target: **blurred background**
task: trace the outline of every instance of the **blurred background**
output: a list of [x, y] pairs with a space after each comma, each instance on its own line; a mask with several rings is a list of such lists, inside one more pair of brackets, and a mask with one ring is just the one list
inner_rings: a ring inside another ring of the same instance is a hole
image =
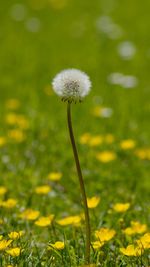
[[[149, 16], [150, 8], [150, 2], [146, 0], [142, 1], [138, 0], [93, 0], [26, 0], [18, 1], [10, 0], [1, 2], [0, 13], [1, 28], [0, 35], [0, 131], [1, 140], [0, 171], [2, 179], [9, 185], [13, 177], [17, 177], [18, 193], [22, 186], [29, 188], [30, 185], [37, 184], [51, 170], [61, 170], [66, 178], [74, 165], [72, 158], [72, 150], [67, 149], [69, 142], [66, 124], [66, 107], [52, 91], [51, 84], [53, 78], [60, 70], [68, 68], [79, 68], [90, 76], [93, 86], [90, 94], [83, 103], [73, 106], [73, 121], [81, 155], [81, 161], [84, 166], [84, 173], [89, 192], [97, 190], [112, 200], [117, 193], [119, 198], [127, 199], [132, 196], [139, 199], [145, 191], [145, 199], [148, 200], [149, 190], [148, 176], [150, 152], [148, 152], [150, 136], [149, 126], [150, 104], [149, 100], [150, 90], [149, 70], [150, 66], [150, 38], [149, 34], [150, 22]], [[94, 135], [103, 135], [110, 134], [114, 136], [115, 142], [109, 146], [105, 144], [100, 147], [88, 148], [80, 143], [80, 136], [87, 131]], [[97, 150], [114, 150], [118, 156], [117, 160], [109, 165], [98, 163], [94, 156]], [[136, 157], [134, 152], [120, 152], [120, 141], [131, 139], [136, 143], [136, 149], [143, 149], [141, 156]], [[23, 121], [20, 125], [22, 133], [11, 132], [19, 128], [14, 117], [14, 113], [20, 114]], [[74, 185], [74, 178], [72, 178], [72, 185]], [[67, 186], [65, 178], [63, 184]], [[97, 187], [94, 185], [98, 180]]]

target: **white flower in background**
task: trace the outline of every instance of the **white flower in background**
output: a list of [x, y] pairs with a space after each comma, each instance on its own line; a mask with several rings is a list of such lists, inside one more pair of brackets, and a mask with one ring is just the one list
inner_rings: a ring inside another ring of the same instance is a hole
[[121, 42], [118, 46], [117, 51], [118, 49], [118, 53], [123, 59], [128, 60], [132, 59], [136, 53], [136, 48], [135, 46], [132, 42], [128, 41], [124, 41], [126, 42]]
[[127, 89], [136, 87], [138, 85], [138, 81], [137, 77], [130, 75], [125, 75], [121, 73], [112, 73], [108, 76], [108, 80], [111, 84], [118, 85], [122, 86], [122, 87]]
[[88, 76], [83, 72], [79, 70], [75, 69], [66, 69], [68, 70], [64, 70], [58, 74], [56, 76], [53, 80], [52, 84], [55, 92], [58, 95], [65, 101], [72, 102], [82, 101], [83, 98], [89, 93], [91, 86], [91, 82]]
[[39, 31], [41, 27], [41, 22], [38, 18], [34, 17], [31, 17], [33, 18], [29, 18], [26, 22], [25, 25], [28, 31], [35, 33]]
[[104, 33], [111, 39], [116, 39], [120, 38], [123, 34], [123, 30], [122, 29], [118, 24], [114, 23], [111, 17], [107, 16], [101, 16], [96, 22], [96, 26], [98, 30]]
[[12, 6], [11, 11], [11, 16], [14, 20], [19, 21], [20, 21], [24, 20], [27, 12], [26, 7], [22, 4], [16, 4]]

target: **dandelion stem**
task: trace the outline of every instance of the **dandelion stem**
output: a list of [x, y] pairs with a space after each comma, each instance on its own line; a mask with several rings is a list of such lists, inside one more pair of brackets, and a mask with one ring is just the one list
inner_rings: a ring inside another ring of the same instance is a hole
[[79, 157], [78, 156], [78, 152], [76, 146], [73, 130], [72, 124], [71, 113], [71, 103], [68, 102], [67, 111], [68, 128], [69, 130], [70, 138], [72, 146], [77, 171], [80, 185], [80, 187], [82, 198], [84, 209], [85, 218], [86, 236], [86, 245], [85, 258], [85, 262], [86, 264], [90, 264], [90, 245], [91, 239], [90, 222], [89, 213], [87, 203], [86, 191], [85, 190], [84, 182], [80, 165]]

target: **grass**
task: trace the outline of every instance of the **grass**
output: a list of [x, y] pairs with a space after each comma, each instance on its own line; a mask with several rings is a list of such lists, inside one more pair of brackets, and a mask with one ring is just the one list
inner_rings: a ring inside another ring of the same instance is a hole
[[[13, 231], [25, 231], [24, 235], [13, 241], [9, 247], [19, 247], [22, 251], [19, 257], [10, 256], [5, 250], [0, 250], [0, 260], [1, 266], [43, 266], [55, 266], [76, 267], [84, 264], [84, 222], [79, 226], [70, 225], [65, 227], [58, 225], [56, 221], [66, 216], [81, 215], [83, 211], [80, 201], [77, 177], [67, 129], [66, 114], [66, 104], [61, 102], [57, 96], [53, 94], [50, 83], [55, 74], [63, 69], [73, 67], [78, 68], [88, 73], [93, 83], [93, 87], [91, 93], [82, 104], [73, 105], [73, 123], [88, 197], [99, 196], [101, 200], [98, 206], [90, 211], [92, 230], [92, 240], [95, 241], [95, 231], [103, 227], [116, 230], [116, 235], [97, 250], [92, 249], [91, 256], [92, 262], [98, 266], [150, 266], [150, 260], [147, 249], [139, 256], [126, 256], [120, 252], [120, 248], [132, 244], [145, 234], [137, 232], [130, 236], [123, 233], [123, 229], [129, 227], [131, 221], [137, 221], [147, 225], [147, 233], [149, 225], [149, 197], [150, 187], [149, 182], [150, 156], [138, 156], [136, 151], [140, 149], [149, 149], [150, 145], [149, 116], [150, 107], [149, 102], [149, 41], [149, 13], [150, 3], [138, 1], [88, 1], [70, 0], [58, 1], [20, 1], [26, 9], [26, 14], [22, 21], [16, 21], [12, 16], [12, 7], [17, 3], [11, 0], [2, 2], [0, 12], [2, 28], [1, 32], [0, 67], [0, 135], [6, 143], [0, 146], [0, 185], [6, 188], [7, 192], [0, 195], [0, 235], [5, 239], [9, 239], [8, 234]], [[101, 16], [110, 16], [114, 22], [122, 28], [122, 35], [114, 39], [107, 33], [98, 30], [96, 22]], [[28, 220], [20, 217], [21, 212], [29, 208], [39, 211], [41, 216], [56, 215], [53, 223], [46, 227], [35, 226], [35, 220]], [[135, 88], [126, 89], [119, 85], [114, 85], [108, 81], [108, 76], [115, 72], [136, 76], [139, 82]], [[129, 60], [125, 60], [117, 54], [118, 44], [128, 40], [136, 46], [136, 54]], [[81, 143], [81, 136], [87, 132], [94, 136], [103, 136], [102, 144], [91, 146], [89, 139], [85, 145]], [[110, 151], [116, 154], [116, 159], [106, 163], [97, 160], [96, 155], [103, 151]], [[109, 107], [113, 112], [111, 117], [93, 116], [95, 107]], [[37, 32], [30, 32], [30, 18], [37, 17], [42, 25]], [[47, 250], [48, 243], [53, 244], [57, 241], [64, 241], [66, 247], [62, 250]], [[125, 212], [115, 212], [112, 207], [117, 203], [130, 203], [130, 208]], [[37, 186], [48, 185], [53, 189], [47, 194], [41, 195], [34, 192]], [[132, 139], [136, 145], [131, 149], [121, 149], [120, 142], [127, 139]], [[58, 182], [51, 181], [47, 176], [53, 172], [60, 172], [62, 177]], [[17, 203], [13, 208], [7, 207], [5, 201], [10, 198], [16, 199]], [[19, 104], [18, 108], [13, 107], [9, 99], [17, 99]], [[17, 122], [10, 117], [10, 113], [20, 114], [24, 117], [17, 117]], [[107, 133], [113, 135], [114, 141], [110, 143], [106, 142]], [[20, 128], [20, 143], [16, 133], [12, 134], [11, 130]]]

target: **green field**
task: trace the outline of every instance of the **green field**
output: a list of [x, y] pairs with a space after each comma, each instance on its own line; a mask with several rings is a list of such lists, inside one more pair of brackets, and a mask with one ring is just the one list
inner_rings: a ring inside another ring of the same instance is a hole
[[[53, 92], [51, 83], [56, 74], [64, 69], [77, 68], [87, 73], [92, 81], [92, 90], [82, 103], [72, 104], [73, 124], [88, 198], [97, 197], [99, 203], [93, 202], [93, 207], [89, 209], [90, 214], [92, 239], [91, 250], [91, 265], [86, 266], [117, 267], [150, 267], [149, 251], [150, 247], [150, 183], [149, 179], [150, 165], [150, 128], [149, 124], [150, 110], [150, 78], [149, 74], [150, 62], [150, 38], [149, 34], [150, 22], [149, 14], [150, 10], [150, 2], [146, 0], [121, 0], [24, 0], [20, 1], [10, 0], [1, 2], [0, 13], [1, 30], [0, 35], [0, 214], [0, 266], [5, 267], [61, 267], [75, 267], [84, 266], [85, 230], [82, 202], [80, 196], [80, 190], [67, 127], [66, 108], [67, 104], [63, 102]], [[98, 239], [95, 231], [99, 231]], [[57, 241], [61, 241], [59, 248]], [[96, 249], [96, 240], [98, 245]]]

